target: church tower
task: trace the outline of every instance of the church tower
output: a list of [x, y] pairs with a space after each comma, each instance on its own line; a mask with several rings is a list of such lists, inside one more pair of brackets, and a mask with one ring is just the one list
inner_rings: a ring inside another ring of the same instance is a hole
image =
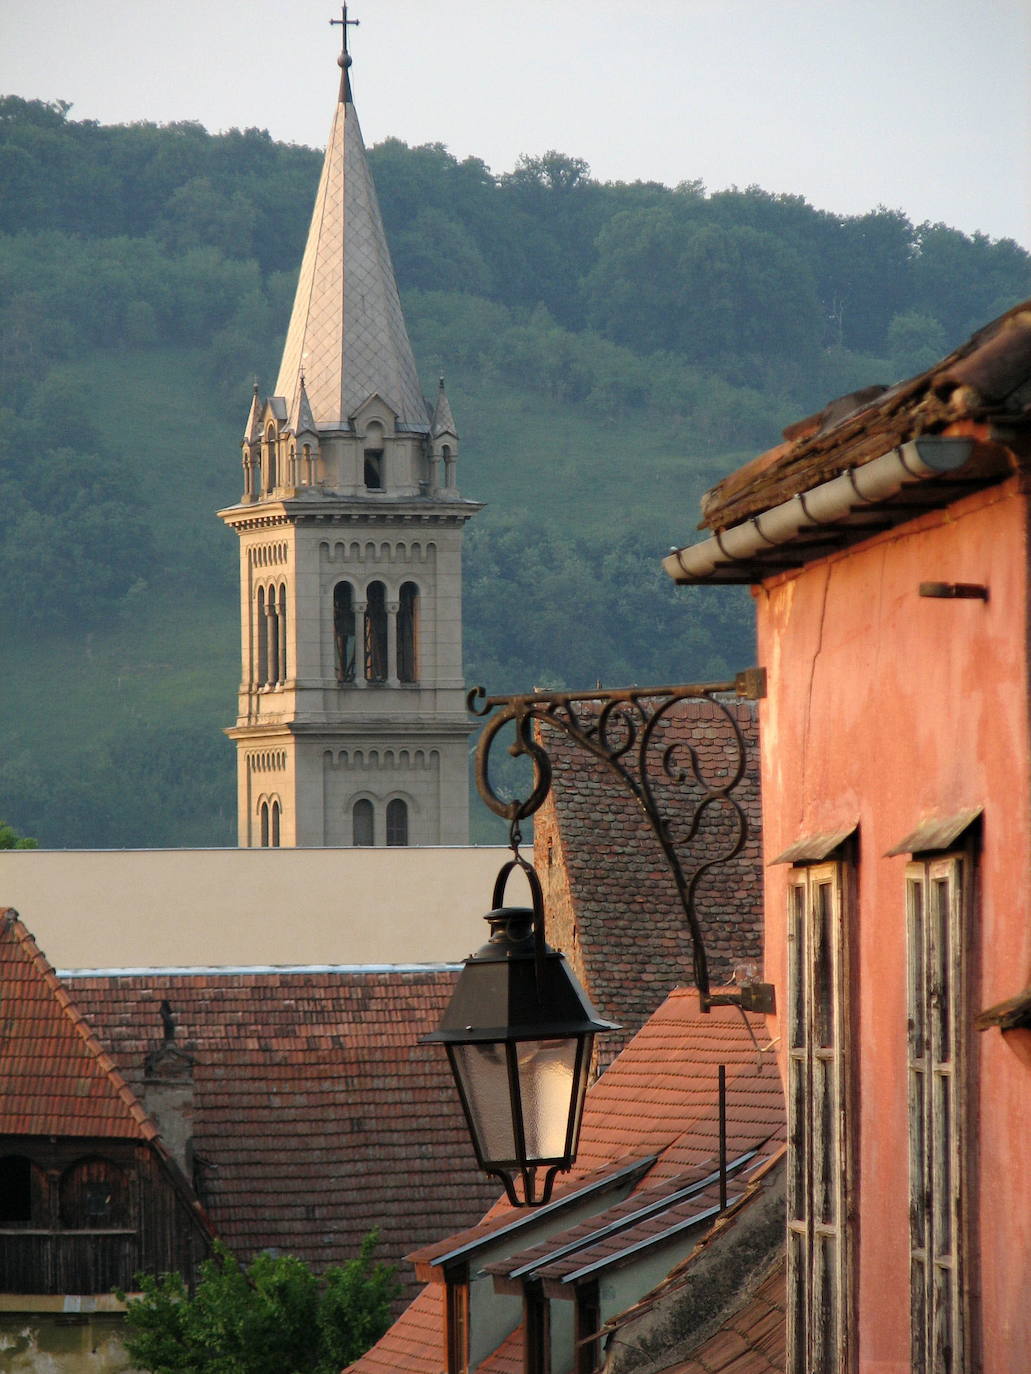
[[243, 440], [243, 497], [219, 515], [240, 537], [242, 671], [237, 724], [226, 732], [238, 745], [238, 837], [240, 846], [446, 845], [468, 842], [467, 717], [464, 705], [461, 624], [461, 551], [464, 522], [482, 507], [460, 497], [457, 485], [458, 436], [442, 379], [432, 406], [421, 391], [350, 87], [345, 23], [341, 83], [275, 392], [264, 398], [255, 390]]

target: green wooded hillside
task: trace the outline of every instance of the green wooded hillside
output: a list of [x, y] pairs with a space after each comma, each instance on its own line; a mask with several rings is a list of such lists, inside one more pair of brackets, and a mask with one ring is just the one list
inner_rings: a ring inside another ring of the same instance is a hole
[[[729, 469], [778, 439], [781, 426], [853, 387], [912, 374], [1031, 291], [1031, 259], [1017, 244], [910, 221], [892, 209], [846, 218], [755, 188], [708, 194], [701, 185], [601, 184], [578, 159], [550, 151], [498, 176], [479, 161], [389, 140], [369, 151], [416, 353], [428, 393], [443, 370], [462, 435], [461, 490], [489, 504], [467, 533], [465, 624], [468, 680], [496, 689], [710, 678], [751, 662], [750, 599], [735, 589], [676, 592], [657, 570], [662, 552], [690, 537], [701, 492]], [[254, 129], [210, 136], [197, 124], [106, 126], [72, 120], [67, 106], [0, 97], [0, 558], [5, 675], [0, 814], [47, 847], [227, 844], [235, 839], [234, 757], [220, 730], [233, 719], [239, 666], [235, 541], [213, 514], [240, 495], [239, 438], [253, 377], [272, 385], [321, 158]], [[475, 836], [495, 836], [485, 812]]]

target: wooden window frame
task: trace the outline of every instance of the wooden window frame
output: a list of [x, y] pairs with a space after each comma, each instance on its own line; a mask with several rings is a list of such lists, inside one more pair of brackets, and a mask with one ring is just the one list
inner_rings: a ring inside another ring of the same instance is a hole
[[599, 1284], [596, 1279], [577, 1287], [575, 1303], [574, 1374], [592, 1374], [602, 1363], [601, 1336], [602, 1316]]
[[467, 1276], [463, 1275], [459, 1280], [446, 1279], [445, 1288], [445, 1354], [447, 1374], [469, 1374], [469, 1285]]
[[969, 1133], [964, 1029], [968, 1022], [967, 991], [970, 923], [974, 892], [974, 854], [970, 847], [945, 853], [915, 854], [906, 869], [907, 985], [907, 1093], [909, 1116], [909, 1216], [911, 1363], [914, 1374], [948, 1374], [968, 1367], [971, 1325], [966, 1296], [969, 1258], [966, 1174]]
[[551, 1374], [552, 1367], [551, 1354], [550, 1303], [537, 1284], [529, 1284], [524, 1294], [524, 1374]]
[[788, 1000], [787, 1016], [788, 1110], [788, 1374], [807, 1374], [811, 1371], [853, 1370], [853, 1244], [851, 1227], [853, 1164], [850, 1055], [851, 1026], [849, 913], [855, 908], [855, 866], [846, 856], [835, 860], [794, 867], [789, 872], [787, 898]]

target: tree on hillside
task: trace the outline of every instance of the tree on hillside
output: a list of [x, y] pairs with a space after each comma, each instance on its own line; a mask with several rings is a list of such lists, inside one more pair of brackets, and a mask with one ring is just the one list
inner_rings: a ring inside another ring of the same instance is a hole
[[317, 1278], [306, 1263], [296, 1257], [261, 1254], [246, 1269], [221, 1245], [201, 1267], [196, 1291], [190, 1296], [179, 1273], [137, 1277], [143, 1297], [127, 1301], [125, 1346], [134, 1364], [155, 1374], [334, 1374], [356, 1359], [384, 1333], [391, 1319], [391, 1304], [399, 1292], [393, 1268], [371, 1258], [378, 1238], [374, 1231], [364, 1239], [359, 1256]]
[[38, 841], [33, 838], [20, 836], [8, 823], [0, 819], [0, 850], [27, 849], [38, 849]]

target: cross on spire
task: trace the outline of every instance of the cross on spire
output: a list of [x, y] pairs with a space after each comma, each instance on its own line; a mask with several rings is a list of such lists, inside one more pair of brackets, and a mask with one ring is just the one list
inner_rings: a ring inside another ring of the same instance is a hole
[[349, 26], [360, 27], [360, 21], [349, 19], [347, 13], [348, 7], [346, 3], [341, 6], [341, 19], [330, 19], [330, 26], [340, 25], [342, 29], [342, 57], [346, 58], [349, 56], [347, 36], [347, 30]]

